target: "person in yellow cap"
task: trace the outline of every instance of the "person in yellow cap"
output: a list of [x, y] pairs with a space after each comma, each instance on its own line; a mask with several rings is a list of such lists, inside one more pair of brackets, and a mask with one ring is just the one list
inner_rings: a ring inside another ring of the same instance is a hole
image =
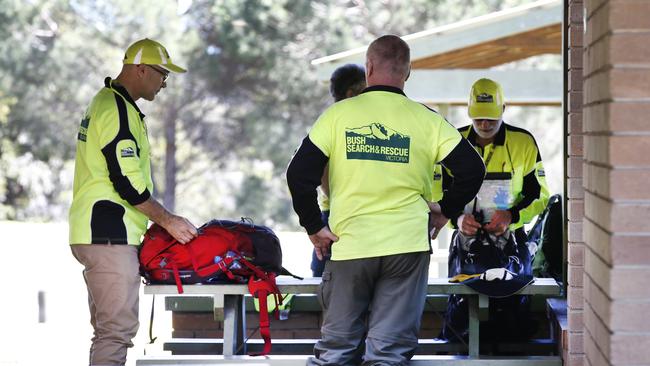
[[150, 165], [150, 151], [145, 116], [135, 102], [142, 98], [152, 101], [165, 86], [170, 72], [181, 73], [187, 71], [173, 63], [165, 47], [152, 39], [143, 39], [132, 44], [126, 51], [121, 72], [116, 79], [106, 78], [103, 87], [94, 97], [84, 113], [77, 136], [73, 199], [69, 214], [69, 241], [73, 255], [84, 267], [83, 275], [87, 286], [89, 307], [94, 334], [90, 351], [90, 365], [125, 365], [127, 348], [132, 346], [132, 339], [138, 330], [139, 274], [138, 249], [149, 219], [159, 224], [181, 243], [186, 243], [197, 235], [196, 227], [186, 218], [169, 213], [152, 195], [153, 187]]
[[[476, 81], [471, 88], [468, 110], [468, 115], [473, 121], [472, 125], [459, 128], [459, 132], [470, 142], [483, 158], [488, 173], [478, 197], [478, 205], [484, 215], [483, 227], [488, 233], [502, 234], [507, 230], [513, 231], [518, 241], [525, 243], [526, 235], [523, 226], [544, 210], [549, 196], [542, 159], [536, 142], [532, 134], [527, 130], [505, 123], [502, 118], [506, 107], [502, 87], [495, 81], [484, 78]], [[457, 227], [463, 234], [474, 235], [481, 226], [469, 207], [457, 222]], [[490, 193], [494, 191], [498, 192], [501, 187], [506, 187], [508, 191], [489, 200]], [[454, 179], [443, 171], [443, 183], [446, 187]]]
[[[458, 129], [462, 136], [468, 140], [483, 159], [487, 173], [478, 194], [453, 224], [458, 231], [453, 235], [450, 247], [449, 278], [460, 274], [462, 270], [454, 257], [461, 247], [484, 234], [490, 235], [496, 243], [508, 241], [514, 243], [511, 255], [522, 264], [524, 274], [532, 274], [531, 265], [531, 254], [526, 246], [527, 236], [523, 226], [544, 210], [549, 198], [544, 169], [540, 153], [533, 135], [528, 131], [503, 122], [503, 116], [506, 106], [503, 90], [500, 84], [490, 79], [483, 78], [476, 81], [471, 88], [468, 106], [468, 114], [473, 124]], [[445, 325], [442, 334], [443, 338], [454, 339], [467, 328], [467, 303], [459, 296], [450, 296]], [[520, 329], [525, 329], [524, 320], [528, 298], [517, 297], [506, 299], [491, 307], [509, 307], [507, 313], [520, 315]], [[453, 176], [445, 169], [441, 169], [443, 191], [448, 187], [453, 186]], [[474, 263], [476, 269], [487, 263]], [[501, 330], [506, 329], [508, 325], [503, 324]], [[515, 241], [509, 240], [513, 233]], [[481, 262], [477, 256], [473, 261]]]

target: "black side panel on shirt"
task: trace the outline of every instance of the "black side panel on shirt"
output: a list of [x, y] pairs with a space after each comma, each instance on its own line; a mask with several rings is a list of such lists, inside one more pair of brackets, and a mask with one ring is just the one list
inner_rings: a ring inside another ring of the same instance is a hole
[[125, 102], [119, 95], [115, 94], [115, 98], [118, 110], [119, 118], [119, 130], [116, 137], [101, 150], [105, 158], [107, 163], [109, 174], [109, 178], [120, 197], [128, 202], [132, 205], [136, 205], [144, 202], [150, 197], [150, 193], [147, 189], [141, 194], [132, 186], [128, 178], [123, 175], [117, 159], [117, 155], [116, 147], [119, 141], [124, 140], [133, 140], [136, 144], [137, 156], [140, 156], [140, 150], [134, 137], [130, 131], [127, 111]]
[[125, 212], [125, 208], [111, 201], [104, 200], [94, 203], [91, 218], [91, 244], [128, 244], [126, 229], [123, 219]]
[[300, 225], [303, 226], [310, 235], [315, 233], [325, 226], [321, 218], [321, 212], [318, 205], [316, 188], [321, 184], [321, 178], [328, 161], [328, 157], [306, 136], [301, 145], [288, 166], [286, 175], [289, 189], [291, 193], [294, 209], [299, 218]]
[[[537, 179], [536, 174], [536, 170], [534, 170], [524, 177], [523, 181], [522, 194], [524, 197], [514, 208], [518, 211], [523, 209], [527, 207], [534, 201], [540, 197], [541, 187]], [[513, 217], [513, 222], [517, 222], [514, 219]]]
[[462, 212], [465, 205], [475, 197], [479, 190], [483, 181], [486, 171], [484, 163], [478, 154], [467, 140], [464, 137], [459, 143], [441, 162], [444, 167], [450, 171], [454, 178], [452, 184], [444, 194], [443, 199], [439, 202], [442, 212], [454, 224]]

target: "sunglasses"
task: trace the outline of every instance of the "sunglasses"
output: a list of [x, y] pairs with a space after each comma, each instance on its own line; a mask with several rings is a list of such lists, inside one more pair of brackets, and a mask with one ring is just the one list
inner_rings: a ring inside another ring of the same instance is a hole
[[146, 64], [146, 66], [150, 67], [151, 68], [162, 75], [163, 78], [162, 79], [163, 83], [164, 81], [165, 83], [169, 76], [169, 74], [165, 72], [158, 68], [151, 65]]

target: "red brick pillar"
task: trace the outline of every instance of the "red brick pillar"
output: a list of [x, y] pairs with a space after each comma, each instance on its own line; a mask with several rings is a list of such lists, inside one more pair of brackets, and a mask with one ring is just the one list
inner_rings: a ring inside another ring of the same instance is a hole
[[567, 78], [568, 88], [567, 104], [568, 120], [566, 185], [567, 205], [567, 239], [568, 243], [567, 256], [567, 315], [569, 326], [568, 339], [563, 341], [563, 359], [565, 365], [583, 365], [584, 353], [583, 340], [584, 336], [583, 323], [584, 304], [583, 297], [583, 278], [585, 259], [585, 246], [583, 242], [584, 195], [583, 184], [583, 44], [584, 24], [583, 20], [584, 8], [583, 0], [570, 0], [565, 28], [568, 35], [566, 44], [568, 55], [567, 70], [568, 74]]
[[[585, 35], [583, 128], [585, 149], [583, 174], [584, 178], [584, 292], [584, 339], [585, 365], [650, 365], [650, 15], [650, 0], [592, 0], [585, 2], [587, 21], [587, 31]], [[576, 292], [573, 303], [579, 300]]]

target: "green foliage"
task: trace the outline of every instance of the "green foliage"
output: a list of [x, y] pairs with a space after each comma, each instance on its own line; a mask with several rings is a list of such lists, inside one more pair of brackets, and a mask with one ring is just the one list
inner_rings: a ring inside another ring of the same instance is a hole
[[[498, 9], [506, 1], [378, 1], [362, 2], [336, 1], [280, 1], [246, 0], [241, 1], [195, 1], [188, 14], [201, 39], [200, 48], [190, 53], [190, 72], [203, 80], [206, 91], [228, 106], [211, 125], [217, 127], [205, 130], [192, 121], [188, 129], [202, 129], [200, 137], [192, 140], [205, 146], [204, 154], [210, 155], [210, 159], [237, 162], [223, 168], [231, 170], [233, 164], [245, 175], [230, 193], [237, 198], [234, 205], [215, 206], [214, 214], [232, 217], [245, 215], [297, 229], [297, 224], [284, 183], [284, 170], [292, 154], [317, 117], [330, 101], [326, 85], [319, 81], [309, 63], [312, 59], [366, 44], [381, 34], [390, 33], [403, 35]], [[272, 162], [271, 174], [260, 174], [255, 167], [258, 160]]]
[[94, 94], [101, 88], [104, 76], [117, 76], [124, 47], [142, 37], [154, 38], [166, 45], [176, 63], [187, 66], [189, 73], [170, 77], [167, 88], [161, 92], [154, 103], [138, 102], [146, 115], [153, 149], [154, 175], [158, 197], [164, 197], [165, 204], [198, 223], [213, 217], [236, 218], [250, 215], [256, 222], [280, 229], [298, 228], [284, 179], [284, 171], [293, 152], [323, 109], [331, 102], [326, 84], [317, 79], [310, 60], [364, 45], [381, 34], [390, 33], [404, 35], [521, 4], [523, 0], [384, 0], [380, 1], [318, 0], [193, 0], [188, 8], [180, 8], [184, 1], [74, 0], [0, 0], [0, 107], [0, 219], [65, 219], [70, 198], [76, 132], [84, 109]]
[[[11, 97], [12, 103], [1, 132], [3, 146], [0, 155], [3, 172], [0, 178], [0, 186], [5, 187], [1, 202], [6, 209], [0, 211], [0, 218], [43, 220], [67, 218], [72, 173], [69, 162], [74, 158], [75, 138], [81, 116], [86, 105], [103, 84], [103, 78], [119, 65], [123, 48], [138, 31], [148, 31], [141, 22], [161, 12], [160, 7], [145, 8], [128, 1], [117, 2], [99, 1], [91, 3], [59, 0], [30, 2], [6, 1], [0, 8], [0, 34], [5, 36], [0, 44], [0, 92]], [[146, 18], [135, 14], [149, 14]], [[159, 28], [152, 22], [150, 28]]]

